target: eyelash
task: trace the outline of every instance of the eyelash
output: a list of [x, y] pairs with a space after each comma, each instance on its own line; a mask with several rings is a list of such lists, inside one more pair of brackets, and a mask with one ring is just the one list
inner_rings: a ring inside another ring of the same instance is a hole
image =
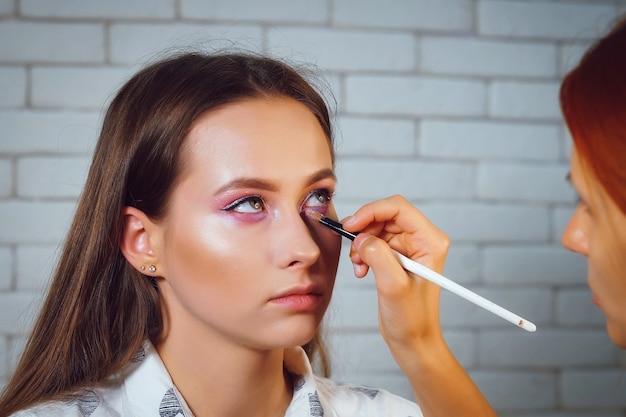
[[[262, 196], [260, 195], [250, 195], [240, 198], [229, 204], [221, 210], [228, 211], [237, 211], [237, 208], [247, 203], [249, 204], [260, 203], [261, 207], [257, 208], [260, 210], [264, 208], [266, 204]], [[326, 206], [331, 202], [334, 194], [332, 190], [328, 189], [316, 189], [309, 193], [304, 200], [300, 207], [301, 208], [306, 207], [306, 203], [310, 198], [315, 196], [324, 198], [325, 201], [320, 203], [321, 205]]]

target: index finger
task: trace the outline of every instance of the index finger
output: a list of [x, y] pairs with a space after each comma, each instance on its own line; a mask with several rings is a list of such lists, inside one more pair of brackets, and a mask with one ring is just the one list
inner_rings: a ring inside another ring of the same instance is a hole
[[343, 225], [346, 230], [354, 232], [359, 231], [364, 231], [371, 226], [381, 229], [384, 224], [392, 223], [396, 225], [398, 229], [409, 233], [416, 232], [419, 225], [429, 224], [430, 223], [426, 216], [422, 213], [403, 197], [398, 195], [395, 195], [390, 197], [366, 204], [355, 212], [353, 216], [344, 221]]

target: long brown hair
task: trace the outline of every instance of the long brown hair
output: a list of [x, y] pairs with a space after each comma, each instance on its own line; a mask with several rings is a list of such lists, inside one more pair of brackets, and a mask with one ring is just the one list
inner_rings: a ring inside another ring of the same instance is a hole
[[[180, 169], [180, 148], [193, 122], [205, 112], [241, 99], [263, 96], [288, 96], [305, 104], [317, 118], [333, 149], [331, 124], [327, 105], [316, 89], [294, 68], [274, 59], [248, 54], [216, 54], [185, 53], [157, 62], [140, 71], [122, 87], [108, 108], [84, 189], [47, 296], [16, 370], [0, 400], [0, 417], [43, 401], [65, 398], [81, 388], [97, 384], [126, 365], [147, 338], [156, 345], [163, 329], [158, 290], [152, 281], [132, 268], [120, 252], [119, 245], [123, 229], [123, 206], [135, 206], [151, 218], [158, 219], [165, 214], [168, 200]], [[317, 351], [324, 373], [329, 365], [318, 333], [305, 349], [311, 357]]]
[[607, 35], [588, 50], [579, 63], [564, 79], [560, 92], [560, 101], [565, 120], [572, 135], [576, 150], [623, 213], [626, 214], [626, 31], [626, 20], [621, 20]]

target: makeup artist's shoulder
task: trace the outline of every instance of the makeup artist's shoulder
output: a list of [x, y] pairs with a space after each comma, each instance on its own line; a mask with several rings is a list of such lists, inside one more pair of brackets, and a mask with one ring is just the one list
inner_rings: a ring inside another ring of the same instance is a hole
[[362, 385], [347, 383], [340, 383], [326, 378], [316, 377], [316, 383], [321, 402], [330, 405], [335, 415], [340, 416], [352, 415], [366, 417], [377, 417], [383, 415], [389, 417], [423, 417], [420, 407], [414, 402], [394, 394], [386, 390]]

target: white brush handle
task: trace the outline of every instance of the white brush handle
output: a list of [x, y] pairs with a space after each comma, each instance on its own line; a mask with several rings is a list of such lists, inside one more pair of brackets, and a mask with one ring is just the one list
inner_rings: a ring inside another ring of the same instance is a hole
[[394, 254], [404, 269], [432, 282], [469, 301], [518, 326], [530, 332], [536, 332], [536, 325], [529, 321], [490, 301], [453, 281], [407, 257], [394, 250]]

